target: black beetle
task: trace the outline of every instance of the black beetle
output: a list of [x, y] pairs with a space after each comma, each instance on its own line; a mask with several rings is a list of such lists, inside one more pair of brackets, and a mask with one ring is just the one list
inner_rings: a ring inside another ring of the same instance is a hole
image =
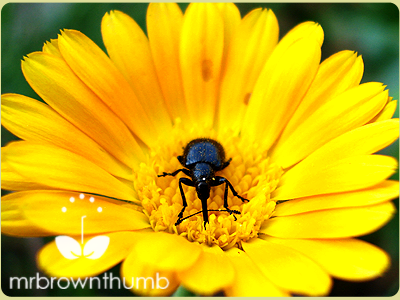
[[[157, 177], [171, 176], [175, 176], [181, 171], [192, 179], [183, 177], [179, 179], [179, 187], [183, 203], [183, 207], [178, 216], [178, 219], [175, 225], [179, 225], [184, 220], [198, 213], [203, 212], [204, 228], [208, 220], [208, 211], [225, 211], [236, 214], [240, 214], [239, 211], [229, 209], [227, 199], [229, 186], [234, 196], [238, 197], [244, 202], [248, 200], [240, 196], [235, 190], [230, 182], [226, 178], [219, 176], [215, 176], [215, 172], [220, 171], [227, 167], [230, 163], [232, 159], [225, 161], [225, 152], [221, 144], [212, 139], [206, 138], [199, 138], [193, 140], [186, 145], [182, 156], [178, 156], [177, 158], [184, 168], [175, 171], [171, 173], [164, 172]], [[202, 203], [203, 210], [184, 218], [183, 217], [184, 210], [188, 206], [183, 189], [182, 184], [196, 188], [197, 194]], [[224, 204], [225, 210], [208, 210], [207, 205], [207, 200], [210, 196], [210, 187], [217, 186], [222, 184], [225, 183]]]

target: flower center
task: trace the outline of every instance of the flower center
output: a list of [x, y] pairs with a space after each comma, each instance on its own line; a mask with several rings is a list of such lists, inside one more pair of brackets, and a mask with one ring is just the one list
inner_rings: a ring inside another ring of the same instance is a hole
[[[142, 163], [135, 172], [134, 185], [142, 204], [144, 213], [148, 216], [153, 230], [158, 231], [166, 231], [184, 236], [190, 241], [217, 245], [226, 250], [236, 245], [240, 247], [241, 241], [245, 241], [257, 236], [262, 223], [270, 217], [275, 207], [275, 202], [270, 199], [270, 195], [276, 187], [282, 173], [281, 168], [270, 162], [267, 153], [258, 151], [259, 145], [248, 143], [244, 138], [227, 133], [218, 133], [210, 129], [193, 128], [185, 129], [178, 121], [170, 136], [158, 143], [158, 147], [151, 150], [148, 163]], [[183, 167], [176, 157], [183, 154], [183, 148], [192, 140], [201, 137], [207, 137], [218, 141], [223, 145], [227, 160], [232, 158], [230, 165], [215, 174], [227, 179], [239, 195], [249, 200], [249, 202], [244, 202], [239, 198], [234, 196], [232, 191], [228, 188], [228, 206], [230, 210], [237, 210], [241, 214], [230, 214], [224, 207], [225, 184], [210, 188], [210, 196], [207, 202], [209, 221], [204, 227], [203, 213], [194, 214], [202, 210], [202, 204], [197, 195], [196, 188], [182, 185], [187, 202], [187, 206], [183, 214], [183, 218], [194, 215], [184, 220], [177, 226], [178, 216], [183, 207], [182, 197], [179, 187], [179, 178], [188, 176], [181, 172], [175, 176], [157, 177], [164, 172], [171, 173]]]

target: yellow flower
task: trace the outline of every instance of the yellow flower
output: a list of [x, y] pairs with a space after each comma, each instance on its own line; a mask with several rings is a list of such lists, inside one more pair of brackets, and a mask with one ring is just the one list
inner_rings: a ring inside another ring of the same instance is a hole
[[[398, 196], [398, 182], [387, 180], [397, 167], [395, 158], [373, 154], [398, 139], [398, 120], [392, 118], [396, 105], [383, 85], [375, 82], [360, 84], [363, 72], [362, 58], [352, 51], [342, 51], [320, 62], [323, 33], [321, 26], [311, 22], [301, 23], [278, 41], [278, 23], [272, 10], [255, 9], [242, 19], [235, 4], [190, 4], [184, 15], [176, 4], [157, 3], [149, 6], [147, 16], [148, 39], [133, 19], [116, 10], [104, 15], [101, 28], [108, 56], [83, 33], [64, 29], [58, 38], [45, 44], [42, 51], [29, 54], [22, 62], [22, 70], [29, 84], [47, 104], [18, 94], [2, 94], [2, 124], [22, 140], [2, 147], [2, 188], [16, 192], [2, 197], [2, 233], [24, 237], [67, 235], [79, 240], [82, 233], [81, 218], [86, 215], [83, 244], [100, 234], [110, 238], [109, 247], [99, 259], [80, 258], [70, 261], [60, 253], [55, 241], [44, 246], [38, 254], [38, 266], [49, 276], [81, 278], [98, 275], [122, 261], [121, 274], [131, 286], [134, 277], [163, 276], [170, 282], [166, 289], [132, 288], [135, 293], [147, 295], [169, 295], [180, 285], [198, 294], [211, 295], [221, 291], [230, 296], [247, 296], [328, 295], [334, 278], [354, 281], [368, 280], [380, 276], [389, 266], [389, 257], [384, 251], [355, 237], [373, 232], [387, 223], [396, 210], [390, 200]], [[189, 141], [200, 137], [215, 139], [222, 144], [230, 164], [216, 175], [227, 178], [238, 193], [251, 201], [244, 202], [229, 191], [228, 199], [229, 209], [241, 211], [235, 215], [224, 211], [224, 185], [212, 187], [208, 202], [209, 222], [203, 226], [202, 205], [194, 187], [183, 187], [188, 204], [182, 216], [194, 215], [175, 226], [183, 206], [178, 180], [186, 175], [159, 177], [163, 172], [171, 172], [182, 168], [177, 158]]]

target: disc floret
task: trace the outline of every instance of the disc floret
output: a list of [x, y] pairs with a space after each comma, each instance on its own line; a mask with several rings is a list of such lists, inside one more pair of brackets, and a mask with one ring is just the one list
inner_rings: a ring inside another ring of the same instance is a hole
[[[134, 184], [142, 204], [144, 213], [149, 217], [150, 223], [154, 231], [164, 231], [177, 234], [186, 237], [189, 241], [217, 245], [225, 250], [257, 236], [262, 223], [270, 217], [275, 207], [275, 201], [270, 199], [270, 194], [275, 190], [282, 172], [281, 168], [270, 162], [266, 153], [260, 151], [258, 145], [249, 143], [242, 138], [227, 134], [221, 135], [209, 129], [207, 136], [204, 132], [197, 132], [193, 129], [184, 131], [178, 124], [174, 129], [169, 141], [158, 143], [158, 148], [151, 151], [148, 163], [142, 163], [135, 172]], [[229, 209], [240, 212], [240, 214], [231, 214], [224, 209], [224, 185], [212, 187], [207, 202], [209, 221], [203, 226], [204, 221], [201, 213], [202, 205], [194, 187], [184, 187], [184, 192], [188, 205], [183, 213], [184, 218], [193, 214], [195, 215], [175, 225], [182, 210], [182, 199], [179, 189], [179, 178], [187, 176], [181, 172], [175, 176], [157, 177], [164, 172], [170, 173], [183, 167], [177, 158], [181, 154], [184, 147], [191, 139], [205, 136], [217, 140], [222, 144], [225, 150], [227, 159], [232, 158], [229, 165], [224, 169], [218, 172], [218, 176], [226, 177], [238, 193], [250, 201], [244, 202], [229, 191], [228, 196]]]

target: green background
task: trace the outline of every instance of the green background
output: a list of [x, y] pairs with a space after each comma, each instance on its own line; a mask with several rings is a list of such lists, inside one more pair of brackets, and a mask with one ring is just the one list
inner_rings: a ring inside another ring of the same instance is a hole
[[[325, 31], [325, 40], [322, 49], [322, 60], [341, 50], [353, 50], [362, 55], [366, 67], [362, 82], [376, 81], [386, 83], [393, 99], [399, 99], [399, 10], [394, 4], [386, 3], [379, 4], [373, 3], [329, 4], [316, 3], [304, 4], [280, 3], [238, 3], [242, 16], [253, 9], [259, 7], [271, 8], [278, 18], [281, 37], [298, 23], [310, 20], [320, 23]], [[1, 93], [17, 93], [39, 99], [24, 79], [20, 67], [20, 63], [23, 56], [35, 51], [40, 51], [45, 41], [56, 38], [61, 29], [75, 29], [81, 31], [104, 49], [100, 31], [100, 22], [105, 12], [116, 9], [122, 11], [133, 17], [144, 30], [147, 4], [139, 3], [130, 4], [119, 3], [84, 4], [74, 3], [10, 3], [3, 6], [1, 14]], [[9, 290], [8, 281], [10, 276], [27, 277], [35, 276], [36, 272], [35, 257], [36, 253], [44, 244], [52, 239], [27, 238], [19, 239], [2, 235], [1, 269], [2, 275], [2, 290], [7, 295], [68, 296], [131, 296], [130, 291], [122, 290], [55, 289], [51, 290]], [[399, 221], [398, 214], [388, 225], [374, 233], [362, 238], [379, 246], [389, 253], [392, 259], [392, 266], [383, 277], [368, 282], [358, 283], [335, 280], [331, 296], [391, 296], [398, 292], [399, 284]], [[380, 152], [399, 158], [398, 142]], [[2, 147], [16, 138], [2, 127]], [[119, 273], [119, 265], [111, 270], [116, 277]], [[187, 295], [185, 291], [179, 290], [179, 295]], [[180, 4], [184, 11], [188, 4]], [[392, 177], [398, 179], [398, 173]], [[398, 200], [394, 201], [398, 208]]]

